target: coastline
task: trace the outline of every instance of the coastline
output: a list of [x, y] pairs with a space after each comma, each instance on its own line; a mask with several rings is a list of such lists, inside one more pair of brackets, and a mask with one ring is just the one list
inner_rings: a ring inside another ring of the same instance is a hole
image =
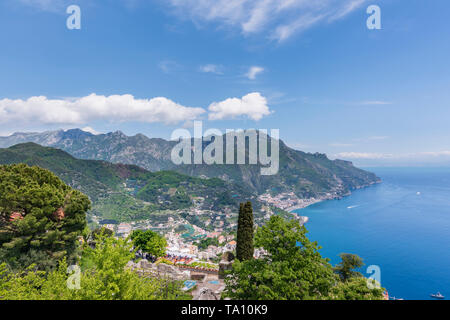
[[295, 218], [300, 220], [301, 225], [305, 225], [309, 220], [309, 217], [305, 216], [301, 216], [293, 211], [303, 209], [317, 203], [324, 201], [324, 199], [320, 199], [318, 200], [312, 201], [306, 204], [302, 204], [290, 207], [285, 210], [295, 216]]
[[341, 199], [352, 195], [352, 191], [359, 190], [371, 187], [375, 185], [380, 184], [383, 182], [381, 179], [376, 180], [378, 181], [371, 182], [368, 184], [357, 187], [351, 190], [344, 194], [338, 196], [330, 197], [328, 196], [317, 199], [313, 198], [306, 199], [302, 199], [303, 203], [295, 205], [285, 209], [286, 211], [291, 213], [296, 210], [303, 209], [312, 205], [323, 201]]
[[320, 199], [318, 200], [317, 200], [310, 202], [306, 204], [301, 204], [287, 208], [286, 211], [290, 213], [293, 213], [293, 211], [303, 209], [308, 207], [314, 204], [322, 202], [330, 199]]
[[335, 197], [325, 197], [317, 199], [313, 198], [307, 199], [303, 199], [301, 200], [303, 203], [295, 205], [285, 209], [285, 211], [286, 211], [294, 215], [301, 220], [303, 224], [305, 224], [309, 221], [309, 217], [305, 216], [302, 216], [294, 211], [303, 209], [315, 204], [325, 201], [332, 200], [339, 200], [345, 197], [351, 196], [352, 195], [352, 191], [364, 189], [378, 184], [382, 183], [381, 179], [378, 180], [370, 183], [356, 188], [343, 195]]

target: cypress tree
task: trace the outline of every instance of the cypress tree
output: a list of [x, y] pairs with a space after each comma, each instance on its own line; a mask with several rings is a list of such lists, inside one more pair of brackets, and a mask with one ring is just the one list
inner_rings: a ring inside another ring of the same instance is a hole
[[240, 203], [238, 219], [237, 234], [236, 254], [236, 258], [240, 260], [241, 260], [242, 256], [242, 233], [243, 227], [242, 229], [243, 221], [242, 223], [243, 217], [243, 213], [244, 203]]
[[237, 241], [236, 254], [237, 259], [241, 261], [250, 260], [253, 258], [254, 251], [253, 238], [254, 231], [253, 212], [251, 201], [246, 203], [241, 203], [240, 205], [238, 221]]

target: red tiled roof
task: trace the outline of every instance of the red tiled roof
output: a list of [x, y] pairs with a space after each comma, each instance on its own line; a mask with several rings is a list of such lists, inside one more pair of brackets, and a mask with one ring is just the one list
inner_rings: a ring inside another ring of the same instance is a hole
[[58, 210], [53, 213], [54, 218], [58, 220], [60, 220], [64, 219], [65, 215], [63, 208], [59, 208]]
[[12, 214], [11, 212], [10, 218], [10, 222], [20, 219], [20, 220], [24, 218], [23, 217], [21, 213], [17, 212], [13, 212]]

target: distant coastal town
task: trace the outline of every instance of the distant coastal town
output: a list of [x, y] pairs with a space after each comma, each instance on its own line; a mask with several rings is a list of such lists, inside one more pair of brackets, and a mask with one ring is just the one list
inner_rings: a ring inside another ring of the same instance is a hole
[[[111, 231], [116, 235], [123, 238], [129, 237], [134, 230], [152, 230], [164, 235], [167, 241], [166, 258], [173, 262], [185, 264], [208, 263], [214, 269], [218, 269], [218, 263], [224, 253], [236, 251], [236, 240], [234, 232], [237, 225], [237, 213], [225, 209], [223, 213], [210, 210], [203, 210], [195, 206], [189, 209], [173, 211], [173, 216], [169, 216], [167, 220], [158, 223], [148, 220], [116, 223], [106, 220], [102, 220], [98, 217], [93, 217], [94, 222]], [[258, 200], [265, 204], [261, 209], [262, 215], [254, 220], [257, 225], [262, 223], [278, 212], [288, 215], [300, 221], [302, 225], [308, 222], [308, 218], [292, 212], [333, 197], [332, 193], [320, 198], [301, 199], [291, 192], [273, 196], [267, 193], [259, 196]], [[191, 217], [197, 217], [196, 224], [192, 221]], [[255, 256], [259, 257], [259, 251], [255, 249]]]

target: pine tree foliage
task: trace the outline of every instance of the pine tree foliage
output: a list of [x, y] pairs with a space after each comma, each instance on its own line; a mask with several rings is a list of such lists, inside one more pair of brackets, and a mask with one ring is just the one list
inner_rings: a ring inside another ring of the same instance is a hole
[[0, 260], [5, 262], [13, 269], [23, 269], [34, 263], [38, 269], [49, 269], [55, 266], [65, 256], [70, 264], [75, 261], [79, 245], [77, 240], [82, 234], [86, 226], [86, 212], [91, 207], [88, 197], [64, 184], [61, 180], [49, 171], [35, 166], [31, 167], [23, 164], [0, 166]]

